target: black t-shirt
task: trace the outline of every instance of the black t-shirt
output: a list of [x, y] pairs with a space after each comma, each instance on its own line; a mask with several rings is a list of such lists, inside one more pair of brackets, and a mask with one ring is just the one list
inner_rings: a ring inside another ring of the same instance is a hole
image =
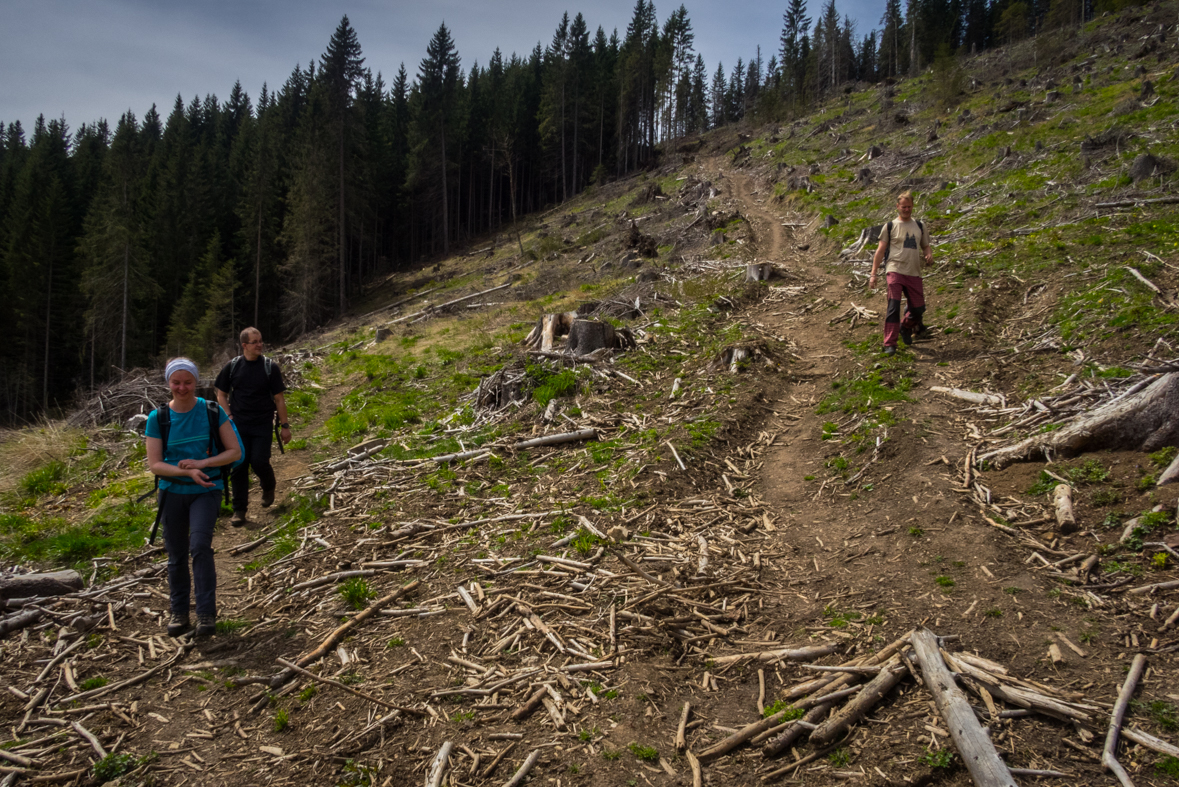
[[272, 397], [287, 390], [278, 363], [271, 362], [269, 378], [267, 377], [264, 356], [250, 362], [243, 355], [235, 363], [231, 362], [221, 369], [214, 384], [218, 390], [229, 393], [230, 411], [240, 430], [251, 429], [268, 430], [273, 422], [273, 415], [276, 408]]

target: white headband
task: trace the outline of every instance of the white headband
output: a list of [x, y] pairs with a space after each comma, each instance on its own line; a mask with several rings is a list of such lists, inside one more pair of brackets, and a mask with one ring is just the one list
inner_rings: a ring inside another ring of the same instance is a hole
[[194, 379], [199, 380], [199, 373], [198, 368], [194, 362], [185, 358], [178, 358], [171, 361], [166, 365], [165, 376], [166, 381], [170, 381], [171, 376], [178, 371], [188, 371], [193, 375]]

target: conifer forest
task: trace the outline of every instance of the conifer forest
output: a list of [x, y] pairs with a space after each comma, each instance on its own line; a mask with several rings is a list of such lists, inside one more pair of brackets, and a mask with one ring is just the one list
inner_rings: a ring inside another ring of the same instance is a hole
[[753, 51], [735, 63], [707, 64], [696, 51], [690, 14], [683, 4], [661, 19], [652, 1], [638, 0], [625, 28], [594, 27], [581, 13], [561, 15], [550, 41], [524, 53], [459, 53], [445, 23], [426, 44], [422, 59], [386, 75], [365, 60], [360, 34], [344, 16], [317, 60], [295, 66], [283, 85], [263, 85], [253, 97], [237, 82], [225, 96], [177, 96], [170, 107], [125, 112], [112, 122], [38, 117], [29, 130], [16, 120], [0, 124], [0, 285], [8, 302], [0, 314], [0, 419], [17, 424], [59, 409], [123, 371], [181, 353], [204, 363], [231, 350], [237, 331], [253, 323], [272, 341], [288, 340], [342, 314], [378, 276], [489, 237], [513, 243], [512, 223], [599, 184], [653, 165], [669, 143], [728, 123], [785, 121], [851, 84], [882, 81], [1061, 26], [1080, 24], [1119, 0], [886, 0], [876, 29], [862, 31], [829, 0], [813, 19], [804, 0], [786, 0], [778, 52]]

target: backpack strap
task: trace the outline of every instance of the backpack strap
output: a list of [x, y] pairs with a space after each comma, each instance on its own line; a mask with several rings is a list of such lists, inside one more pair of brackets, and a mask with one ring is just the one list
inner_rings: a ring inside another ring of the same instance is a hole
[[884, 259], [886, 262], [889, 258], [891, 248], [892, 232], [893, 222], [890, 220], [884, 227], [883, 237], [886, 237], [888, 241], [885, 247]]

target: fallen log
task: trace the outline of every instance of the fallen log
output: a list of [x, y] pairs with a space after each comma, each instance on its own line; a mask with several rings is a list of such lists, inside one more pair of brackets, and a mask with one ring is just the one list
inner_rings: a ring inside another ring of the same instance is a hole
[[835, 715], [828, 719], [812, 732], [809, 739], [812, 744], [822, 746], [831, 743], [850, 727], [861, 719], [902, 679], [907, 670], [898, 655], [893, 657], [883, 665], [884, 669], [871, 681]]
[[935, 704], [944, 721], [954, 743], [977, 787], [1016, 787], [1006, 765], [999, 756], [986, 732], [976, 719], [973, 709], [955, 683], [952, 675], [939, 653], [937, 638], [931, 631], [923, 627], [916, 629], [911, 638], [912, 647], [927, 688], [933, 695]]
[[1171, 372], [1160, 376], [1141, 390], [1113, 401], [1055, 431], [1030, 437], [1013, 445], [991, 451], [979, 457], [979, 461], [986, 461], [998, 470], [1012, 462], [1028, 460], [1053, 452], [1067, 457], [1084, 451], [1108, 448], [1136, 450], [1151, 452], [1179, 442], [1179, 372]]
[[519, 442], [512, 446], [515, 450], [546, 446], [585, 440], [597, 440], [597, 433], [595, 429], [590, 428], [571, 432], [551, 435]]
[[0, 620], [0, 637], [4, 637], [10, 632], [19, 630], [35, 624], [41, 620], [44, 613], [39, 609], [32, 609], [20, 612]]
[[82, 577], [75, 570], [61, 570], [63, 571], [4, 576], [0, 577], [0, 599], [36, 596], [43, 597], [54, 597], [78, 591], [84, 587]]
[[837, 642], [816, 646], [790, 647], [774, 650], [737, 654], [715, 658], [716, 665], [721, 666], [743, 660], [748, 659], [765, 662], [780, 661], [810, 661], [835, 652], [840, 648]]
[[[776, 738], [769, 741], [762, 749], [763, 757], [768, 758], [776, 757], [791, 747], [809, 729], [806, 725], [796, 723]], [[800, 720], [806, 724], [817, 725], [821, 723], [833, 707], [833, 703], [822, 703], [813, 708]]]
[[998, 395], [972, 392], [959, 389], [937, 386], [933, 386], [929, 389], [933, 392], [943, 393], [949, 396], [980, 405], [1006, 407], [1006, 401], [1004, 397]]

